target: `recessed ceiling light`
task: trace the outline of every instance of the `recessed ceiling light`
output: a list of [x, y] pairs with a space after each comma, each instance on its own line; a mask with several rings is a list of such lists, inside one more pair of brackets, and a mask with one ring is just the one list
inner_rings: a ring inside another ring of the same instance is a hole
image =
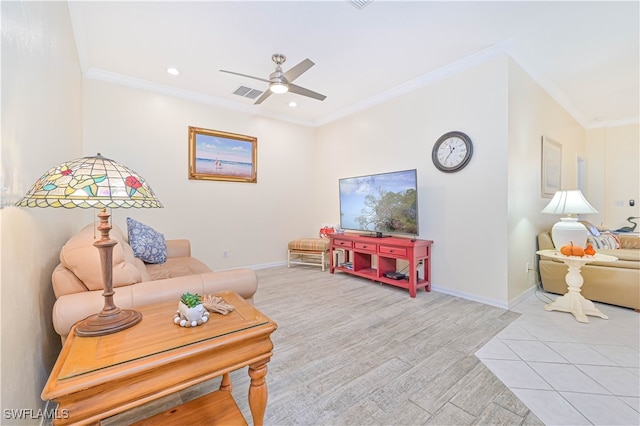
[[294, 101], [290, 101], [288, 105], [293, 108], [297, 106], [297, 103]]
[[171, 67], [170, 67], [166, 70], [168, 74], [175, 75], [179, 75], [180, 73], [180, 72], [177, 68]]

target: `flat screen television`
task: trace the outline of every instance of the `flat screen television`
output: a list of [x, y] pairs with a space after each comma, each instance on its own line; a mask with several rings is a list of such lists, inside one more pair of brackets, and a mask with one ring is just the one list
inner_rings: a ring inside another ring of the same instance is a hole
[[419, 234], [418, 225], [417, 173], [415, 169], [353, 177], [339, 179], [340, 219], [340, 227], [345, 230], [368, 232], [378, 237], [382, 237], [386, 234], [405, 234], [417, 236]]

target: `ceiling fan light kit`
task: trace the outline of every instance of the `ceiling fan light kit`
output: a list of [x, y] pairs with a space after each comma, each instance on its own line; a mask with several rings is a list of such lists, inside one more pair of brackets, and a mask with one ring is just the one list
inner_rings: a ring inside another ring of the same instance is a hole
[[290, 92], [322, 101], [326, 98], [326, 96], [302, 87], [291, 83], [293, 81], [313, 66], [315, 63], [307, 58], [290, 69], [283, 73], [281, 65], [286, 61], [286, 57], [282, 54], [277, 53], [272, 55], [272, 60], [276, 66], [275, 71], [269, 75], [268, 79], [253, 76], [225, 70], [219, 70], [222, 72], [258, 80], [269, 83], [269, 90], [264, 92], [253, 104], [260, 104], [269, 97], [272, 93], [279, 94]]
[[271, 83], [269, 87], [270, 91], [276, 94], [281, 94], [285, 93], [289, 91], [289, 89], [287, 85], [283, 83]]

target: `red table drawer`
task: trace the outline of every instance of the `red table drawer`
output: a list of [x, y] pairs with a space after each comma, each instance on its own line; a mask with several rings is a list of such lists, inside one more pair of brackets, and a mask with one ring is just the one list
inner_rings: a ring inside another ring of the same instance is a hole
[[335, 239], [333, 243], [334, 246], [338, 247], [348, 248], [352, 248], [352, 243], [351, 241]]
[[388, 254], [396, 256], [400, 256], [405, 257], [406, 255], [406, 249], [404, 248], [396, 247], [384, 246], [380, 246], [379, 252], [382, 254]]
[[373, 243], [366, 243], [356, 242], [355, 245], [355, 249], [363, 251], [367, 251], [372, 253], [376, 253], [377, 245]]

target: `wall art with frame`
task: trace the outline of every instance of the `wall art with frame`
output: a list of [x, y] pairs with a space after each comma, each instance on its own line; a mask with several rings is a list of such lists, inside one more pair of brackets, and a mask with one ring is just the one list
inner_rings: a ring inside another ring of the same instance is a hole
[[257, 183], [257, 138], [255, 137], [189, 126], [189, 179], [196, 180], [212, 180]]
[[558, 142], [545, 136], [542, 136], [541, 167], [541, 195], [545, 198], [552, 198], [556, 191], [561, 190], [562, 162], [562, 145]]

